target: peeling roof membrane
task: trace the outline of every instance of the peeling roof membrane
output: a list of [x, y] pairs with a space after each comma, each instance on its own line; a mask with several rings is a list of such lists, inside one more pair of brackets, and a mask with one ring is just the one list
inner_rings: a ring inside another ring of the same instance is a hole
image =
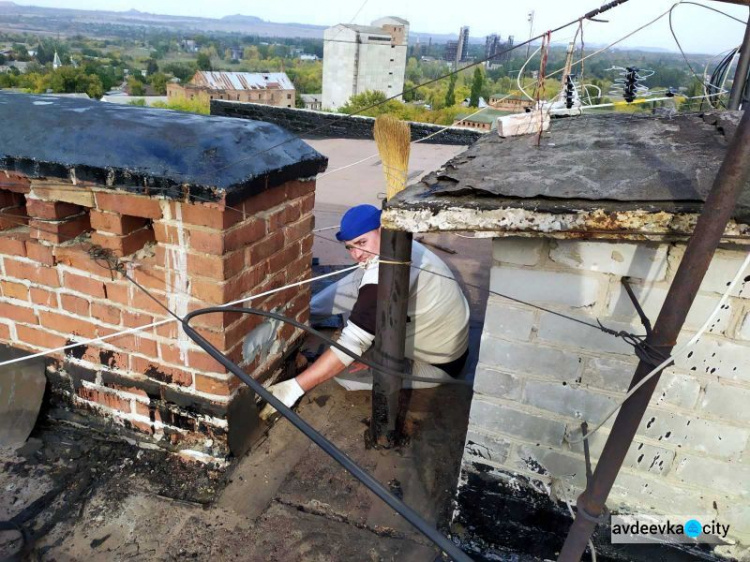
[[[699, 213], [715, 179], [741, 114], [727, 111], [719, 113], [677, 115], [671, 118], [612, 114], [553, 120], [550, 132], [543, 134], [539, 148], [536, 134], [505, 138], [492, 134], [487, 135], [418, 183], [409, 187], [388, 203], [388, 217], [395, 222], [399, 212], [429, 209], [434, 215], [448, 209], [474, 211], [475, 215], [495, 209], [513, 209], [554, 214], [598, 211], [617, 214], [638, 212]], [[739, 223], [750, 224], [750, 190], [746, 188], [740, 198], [733, 218]], [[522, 228], [529, 230], [539, 230], [531, 223]], [[464, 213], [466, 228], [472, 223]], [[484, 230], [492, 226], [483, 220]]]
[[24, 174], [30, 177], [70, 178], [138, 193], [183, 199], [188, 194], [203, 198], [218, 199], [225, 197], [229, 205], [274, 186], [295, 179], [313, 177], [327, 166], [327, 159], [298, 138], [275, 125], [262, 122], [104, 103], [95, 101], [0, 92], [0, 169]]
[[271, 89], [294, 90], [295, 88], [292, 82], [285, 73], [260, 73], [238, 72], [204, 71], [198, 72], [207, 87], [219, 90], [260, 90]]

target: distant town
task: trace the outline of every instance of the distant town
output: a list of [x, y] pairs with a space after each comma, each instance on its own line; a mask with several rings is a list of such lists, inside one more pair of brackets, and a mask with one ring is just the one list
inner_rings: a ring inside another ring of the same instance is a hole
[[[563, 93], [565, 80], [575, 84], [577, 98], [592, 106], [603, 106], [599, 111], [651, 111], [664, 102], [623, 104], [614, 68], [636, 66], [654, 71], [645, 84], [651, 91], [675, 94], [680, 107], [690, 108], [696, 95], [702, 93], [702, 84], [689, 72], [680, 54], [608, 49], [585, 66], [584, 75], [567, 77], [558, 72], [539, 80], [541, 53], [536, 44], [527, 49], [511, 49], [518, 40], [499, 31], [483, 38], [473, 38], [468, 26], [459, 26], [456, 40], [435, 40], [410, 32], [409, 21], [391, 15], [364, 25], [341, 23], [323, 30], [322, 37], [283, 37], [227, 31], [202, 32], [144, 24], [139, 27], [114, 23], [92, 26], [99, 32], [87, 35], [78, 26], [61, 33], [60, 19], [43, 20], [58, 32], [53, 38], [48, 31], [17, 31], [31, 27], [20, 15], [0, 28], [0, 88], [29, 92], [86, 96], [107, 102], [160, 107], [208, 114], [212, 98], [284, 107], [375, 116], [387, 112], [405, 120], [490, 130], [498, 115], [530, 110], [540, 90]], [[572, 56], [582, 56], [578, 46], [552, 46], [545, 53], [547, 69], [563, 69]], [[691, 54], [693, 64], [701, 68], [711, 57]], [[236, 16], [225, 20], [236, 23], [246, 16]]]

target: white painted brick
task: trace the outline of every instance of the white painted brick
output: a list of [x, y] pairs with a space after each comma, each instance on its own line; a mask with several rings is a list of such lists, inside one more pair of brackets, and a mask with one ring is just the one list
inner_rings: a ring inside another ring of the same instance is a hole
[[688, 375], [665, 371], [661, 376], [651, 401], [652, 405], [668, 404], [691, 410], [696, 404], [700, 393], [701, 385], [697, 379]]
[[516, 269], [494, 266], [491, 271], [490, 280], [490, 288], [499, 293], [534, 304], [546, 304], [561, 305], [573, 307], [585, 307], [594, 305], [599, 297], [599, 282], [596, 277], [589, 275], [580, 275], [573, 273], [565, 273], [533, 269]]
[[[723, 294], [726, 290], [742, 264], [746, 255], [745, 251], [733, 250], [718, 250], [714, 255], [708, 271], [701, 286], [702, 291], [712, 291], [716, 293]], [[746, 298], [750, 298], [750, 286], [747, 281], [741, 280], [732, 292], [731, 296], [738, 296]], [[750, 268], [745, 271], [744, 278], [750, 277]]]
[[741, 340], [750, 341], [750, 313], [746, 313], [744, 317], [740, 326], [737, 331], [736, 337]]
[[[633, 347], [628, 344], [621, 338], [615, 337], [598, 329], [574, 323], [573, 321], [548, 313], [541, 313], [540, 322], [537, 338], [556, 343], [566, 347], [571, 347], [594, 353], [605, 353], [609, 352], [627, 355], [633, 355]], [[623, 330], [630, 333], [640, 333], [638, 328], [628, 324], [608, 320], [602, 322], [606, 327], [618, 331]], [[590, 316], [574, 315], [572, 316], [596, 325], [596, 319]]]
[[690, 456], [685, 456], [678, 459], [675, 464], [676, 468], [675, 473], [677, 479], [686, 484], [722, 491], [744, 498], [750, 497], [750, 466], [724, 462], [706, 458]]
[[[653, 324], [656, 320], [667, 294], [667, 289], [648, 286], [631, 285], [639, 303]], [[635, 308], [623, 287], [618, 285], [610, 295], [608, 306], [609, 313], [616, 319], [632, 323], [638, 322], [638, 317]], [[720, 297], [698, 294], [688, 314], [684, 327], [689, 330], [696, 330], [700, 328], [719, 302]], [[716, 318], [714, 325], [709, 331], [713, 333], [723, 333], [728, 327], [732, 311], [732, 305], [728, 302]]]
[[684, 416], [680, 414], [649, 408], [646, 413], [638, 429], [637, 435], [680, 447], [683, 451], [687, 449], [708, 454], [715, 457], [732, 458], [738, 458], [746, 448], [750, 430], [725, 425], [718, 422], [701, 419], [691, 416]]
[[537, 265], [546, 250], [547, 240], [540, 238], [512, 237], [506, 238], [495, 238], [493, 241], [493, 259], [497, 262], [501, 262], [519, 265], [530, 266]]
[[535, 321], [535, 315], [534, 311], [509, 307], [506, 301], [499, 299], [490, 298], [487, 305], [484, 327], [484, 331], [494, 336], [509, 339], [513, 339], [525, 341], [529, 340]]
[[564, 480], [567, 485], [582, 488], [586, 486], [586, 468], [584, 458], [563, 454], [556, 450], [548, 447], [531, 445], [519, 445], [509, 461], [510, 465], [519, 470], [536, 473], [541, 475]]
[[707, 499], [711, 493], [700, 483], [696, 483], [702, 490], [684, 487], [673, 481], [656, 477], [645, 477], [641, 474], [635, 475], [621, 470], [614, 484], [610, 498], [607, 503], [610, 510], [616, 510], [625, 513], [644, 513], [679, 514], [712, 513], [711, 500]]
[[516, 400], [520, 398], [522, 392], [523, 380], [516, 376], [491, 369], [486, 365], [479, 363], [476, 370], [474, 382], [474, 392], [494, 396], [511, 400]]
[[[642, 442], [634, 441], [629, 448], [623, 466], [656, 474], [665, 474], [671, 466], [675, 455], [671, 450]], [[589, 449], [593, 459], [599, 459], [608, 436], [603, 430], [589, 436]], [[571, 451], [583, 455], [584, 451], [583, 442], [568, 445]]]
[[[675, 359], [675, 368], [684, 371], [710, 375], [733, 380], [750, 382], [750, 346], [704, 336], [700, 341], [690, 348], [689, 352]], [[678, 345], [689, 338], [687, 333], [678, 340]]]
[[488, 367], [506, 370], [558, 380], [574, 380], [581, 369], [581, 359], [577, 354], [545, 347], [529, 343], [512, 342], [496, 339], [483, 334], [481, 342], [479, 361]]
[[565, 430], [564, 424], [529, 413], [514, 409], [506, 405], [500, 405], [475, 398], [472, 403], [469, 422], [469, 429], [482, 428], [491, 431], [519, 437], [524, 440], [560, 446], [562, 442]]
[[750, 389], [744, 389], [730, 386], [726, 386], [717, 381], [712, 381], [707, 384], [706, 391], [704, 396], [699, 405], [701, 410], [729, 420], [750, 422]]
[[652, 281], [660, 281], [666, 278], [667, 262], [667, 244], [647, 244], [617, 243], [602, 241], [586, 242], [570, 240], [562, 240], [554, 242], [550, 252], [550, 258], [555, 262], [572, 268], [622, 276], [627, 276]]
[[598, 422], [615, 404], [615, 400], [607, 396], [593, 393], [584, 388], [576, 388], [558, 383], [551, 383], [535, 381], [527, 381], [524, 391], [524, 402], [535, 407], [557, 413], [562, 415], [575, 417], [584, 420]]
[[500, 436], [478, 432], [470, 429], [467, 433], [464, 455], [464, 460], [470, 460], [489, 461], [500, 464], [506, 461], [511, 447], [511, 442]]
[[586, 385], [601, 389], [608, 390], [612, 392], [626, 392], [633, 377], [634, 372], [637, 365], [637, 360], [627, 361], [620, 359], [603, 356], [589, 359], [583, 373], [581, 382]]

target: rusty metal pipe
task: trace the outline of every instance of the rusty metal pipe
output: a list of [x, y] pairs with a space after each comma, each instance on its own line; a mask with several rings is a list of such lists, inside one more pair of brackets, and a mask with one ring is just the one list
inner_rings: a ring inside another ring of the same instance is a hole
[[727, 108], [730, 110], [737, 110], [742, 102], [743, 94], [750, 66], [750, 19], [747, 24], [743, 41], [740, 52], [740, 56], [737, 65]]
[[[382, 228], [381, 236], [376, 333], [374, 345], [374, 360], [381, 365], [401, 372], [405, 371], [405, 346], [409, 284], [412, 237], [411, 233]], [[370, 437], [373, 445], [385, 448], [393, 446], [398, 440], [401, 432], [397, 425], [399, 410], [399, 400], [402, 380], [375, 370], [373, 374], [372, 407], [372, 418], [370, 428]]]
[[[750, 178], [750, 112], [745, 111], [713, 185], [695, 229], [650, 336], [646, 341], [666, 356], [671, 353], [717, 247], [734, 210], [737, 199]], [[590, 482], [578, 499], [578, 514], [569, 532], [557, 562], [575, 562], [579, 561], [604, 510], [604, 506], [660, 377], [660, 373], [651, 379], [624, 403], [618, 414]], [[636, 384], [654, 368], [649, 363], [641, 360], [636, 370], [630, 388]]]

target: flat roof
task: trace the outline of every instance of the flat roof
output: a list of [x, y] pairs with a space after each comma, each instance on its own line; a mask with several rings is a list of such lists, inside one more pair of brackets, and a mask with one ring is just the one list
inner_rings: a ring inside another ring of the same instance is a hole
[[202, 198], [225, 199], [230, 204], [289, 180], [314, 176], [325, 169], [328, 160], [301, 140], [278, 126], [263, 122], [114, 104], [97, 101], [38, 95], [15, 94], [0, 92], [0, 169], [14, 171], [34, 178], [51, 177], [90, 182], [143, 194], [183, 199], [187, 191]]
[[[538, 134], [502, 138], [496, 134], [487, 135], [418, 183], [410, 186], [389, 202], [383, 220], [386, 225], [413, 231], [448, 230], [476, 230], [514, 232], [560, 232], [598, 229], [623, 232], [649, 230], [654, 233], [689, 233], [717, 174], [725, 153], [728, 140], [734, 133], [741, 113], [726, 111], [663, 117], [611, 114], [555, 119], [537, 147]], [[750, 225], [750, 189], [745, 189], [735, 210], [734, 219], [738, 225]], [[750, 228], [737, 226], [737, 235], [750, 237]]]

